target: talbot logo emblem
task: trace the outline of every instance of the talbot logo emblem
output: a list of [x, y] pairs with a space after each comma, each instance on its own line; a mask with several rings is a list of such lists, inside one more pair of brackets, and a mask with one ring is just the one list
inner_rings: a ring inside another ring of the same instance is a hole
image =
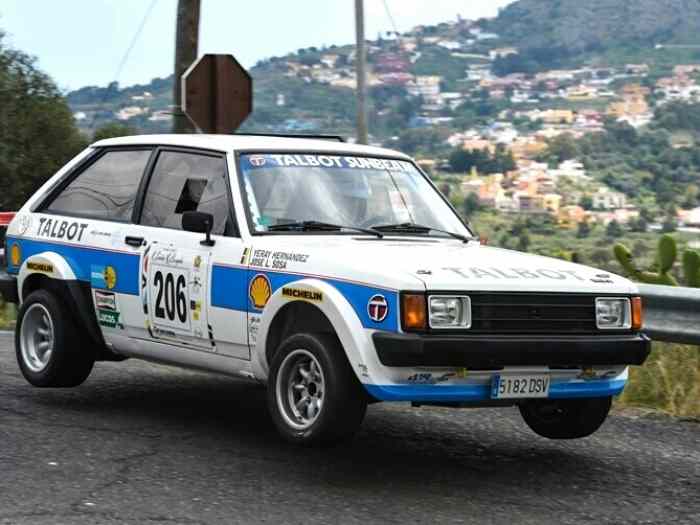
[[375, 295], [369, 300], [367, 308], [369, 317], [373, 322], [379, 323], [383, 321], [386, 317], [388, 313], [389, 309], [388, 303], [386, 299], [383, 295], [378, 294]]

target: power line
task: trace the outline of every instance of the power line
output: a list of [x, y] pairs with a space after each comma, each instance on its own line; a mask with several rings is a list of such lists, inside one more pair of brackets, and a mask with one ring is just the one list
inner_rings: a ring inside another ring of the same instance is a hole
[[387, 15], [394, 30], [395, 35], [398, 36], [399, 34], [398, 30], [391, 12], [387, 0], [383, 0], [383, 4]]
[[[131, 53], [143, 30], [158, 0], [152, 0], [147, 9], [134, 35], [119, 64], [113, 77], [114, 81], [118, 81]], [[96, 122], [97, 111], [93, 115], [93, 116], [89, 129], [91, 132]], [[99, 106], [103, 106], [107, 98], [108, 90], [100, 101]]]

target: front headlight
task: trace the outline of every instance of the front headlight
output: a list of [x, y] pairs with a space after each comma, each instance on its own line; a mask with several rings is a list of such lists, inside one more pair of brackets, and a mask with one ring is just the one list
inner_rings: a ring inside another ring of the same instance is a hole
[[598, 329], [630, 329], [632, 326], [632, 316], [630, 300], [627, 298], [596, 298], [596, 324]]
[[470, 328], [471, 324], [471, 305], [469, 296], [430, 296], [429, 301], [429, 324], [431, 328], [440, 329], [463, 329]]

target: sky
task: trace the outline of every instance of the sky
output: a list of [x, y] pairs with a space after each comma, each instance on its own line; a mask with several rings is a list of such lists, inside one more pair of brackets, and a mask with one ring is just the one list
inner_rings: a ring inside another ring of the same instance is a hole
[[[122, 87], [147, 82], [156, 77], [163, 77], [172, 73], [173, 65], [175, 16], [177, 0], [0, 0], [0, 29], [6, 33], [4, 43], [37, 57], [39, 68], [49, 74], [64, 91], [90, 85], [105, 85], [116, 79]], [[233, 53], [246, 68], [264, 58], [281, 55], [306, 47], [350, 43], [354, 41], [354, 0], [202, 0], [199, 53]], [[393, 28], [385, 6], [385, 2], [399, 31], [405, 31], [416, 25], [429, 24], [455, 19], [457, 15], [472, 19], [496, 15], [498, 10], [514, 0], [365, 0], [366, 35], [368, 39]], [[119, 68], [133, 40], [133, 46], [124, 65]], [[144, 29], [138, 34], [138, 28], [145, 19]]]

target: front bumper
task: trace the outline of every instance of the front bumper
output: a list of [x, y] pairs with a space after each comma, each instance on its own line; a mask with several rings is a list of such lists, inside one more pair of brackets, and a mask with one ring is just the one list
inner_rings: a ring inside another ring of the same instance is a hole
[[17, 283], [17, 278], [6, 273], [2, 270], [0, 270], [0, 296], [2, 296], [6, 302], [14, 303], [18, 303], [19, 301]]
[[372, 336], [379, 360], [383, 365], [391, 367], [461, 367], [477, 370], [489, 370], [512, 366], [524, 366], [575, 367], [605, 365], [639, 365], [644, 363], [651, 350], [651, 341], [643, 334], [568, 336], [519, 336], [473, 335], [444, 336], [403, 334], [376, 331]]

